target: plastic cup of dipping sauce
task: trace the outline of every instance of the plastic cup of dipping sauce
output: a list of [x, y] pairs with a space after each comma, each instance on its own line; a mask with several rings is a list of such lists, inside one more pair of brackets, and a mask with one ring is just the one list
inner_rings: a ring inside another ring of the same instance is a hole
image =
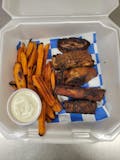
[[29, 125], [35, 122], [39, 116], [41, 112], [41, 106], [42, 108], [41, 100], [37, 93], [30, 89], [22, 88], [24, 89], [20, 89], [14, 92], [13, 93], [9, 98], [7, 104], [7, 112], [9, 117], [12, 121], [18, 125]]

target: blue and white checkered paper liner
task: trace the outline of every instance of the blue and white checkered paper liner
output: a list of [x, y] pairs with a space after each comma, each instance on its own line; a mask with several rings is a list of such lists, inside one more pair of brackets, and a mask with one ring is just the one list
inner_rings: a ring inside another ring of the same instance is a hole
[[[107, 110], [105, 106], [106, 102], [106, 98], [104, 97], [101, 102], [98, 103], [97, 108], [95, 114], [88, 114], [70, 113], [65, 113], [67, 112], [63, 109], [61, 112], [57, 113], [56, 114], [56, 118], [51, 122], [54, 123], [60, 123], [77, 122], [82, 121], [86, 122], [97, 121], [105, 119], [109, 117], [110, 116], [108, 111]], [[82, 87], [86, 88], [91, 87], [103, 87], [102, 72], [101, 74], [100, 61], [99, 56], [97, 48], [97, 42], [96, 33], [92, 32], [89, 33], [85, 33], [80, 35], [76, 35], [64, 36], [64, 39], [66, 37], [74, 37], [83, 38], [89, 41], [91, 44], [88, 49], [88, 50], [92, 57], [95, 62], [94, 68], [97, 70], [98, 75], [87, 83], [85, 83]], [[44, 39], [32, 39], [32, 41], [36, 41], [39, 45], [40, 42], [42, 42], [45, 44], [50, 43], [50, 47], [48, 55], [48, 61], [50, 61], [53, 55], [59, 54], [63, 54], [58, 50], [57, 46], [57, 42], [59, 38], [63, 38], [63, 37], [56, 37], [58, 38]], [[65, 100], [71, 100], [71, 98], [69, 97], [62, 96], [58, 96], [61, 103]], [[21, 41], [20, 40], [16, 47], [17, 49], [20, 47], [21, 43]], [[24, 43], [26, 44], [29, 42], [27, 41]]]

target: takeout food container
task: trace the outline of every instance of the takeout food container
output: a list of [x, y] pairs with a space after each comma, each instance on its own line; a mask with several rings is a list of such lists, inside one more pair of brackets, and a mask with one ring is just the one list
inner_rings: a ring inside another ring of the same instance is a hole
[[[25, 0], [27, 1], [19, 0], [3, 0], [2, 8], [10, 15], [12, 19], [6, 26], [1, 29], [0, 34], [1, 39], [0, 42], [0, 110], [0, 130], [7, 138], [30, 139], [36, 139], [41, 142], [56, 143], [77, 143], [83, 141], [108, 140], [112, 140], [119, 134], [120, 130], [120, 117], [119, 119], [120, 111], [120, 97], [119, 99], [120, 91], [120, 59], [119, 55], [120, 53], [119, 42], [120, 38], [119, 33], [119, 27], [112, 22], [108, 17], [111, 12], [118, 6], [118, 0], [91, 0], [54, 0], [50, 1], [48, 0]], [[47, 124], [47, 133], [43, 137], [39, 137], [37, 133], [37, 122], [30, 126], [24, 127], [15, 125], [9, 118], [7, 115], [7, 111], [6, 106], [8, 97], [10, 96], [13, 91], [9, 86], [8, 83], [13, 77], [12, 73], [13, 65], [15, 61], [16, 57], [16, 49], [15, 47], [19, 40], [27, 40], [31, 38], [36, 39], [44, 39], [53, 37], [84, 33], [87, 32], [92, 32], [94, 31], [97, 35], [97, 41], [100, 59], [101, 61], [101, 68], [103, 77], [104, 87], [107, 91], [106, 93], [107, 101], [106, 107], [110, 113], [110, 118], [102, 121], [96, 122], [88, 122], [60, 124]]]

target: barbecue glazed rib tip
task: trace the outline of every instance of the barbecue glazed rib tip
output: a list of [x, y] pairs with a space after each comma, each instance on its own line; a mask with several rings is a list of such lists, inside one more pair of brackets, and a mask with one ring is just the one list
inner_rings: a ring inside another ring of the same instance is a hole
[[64, 101], [64, 105], [63, 106], [65, 109], [67, 113], [74, 113], [89, 114], [95, 114], [95, 111], [97, 107], [97, 103], [96, 102], [92, 102], [87, 100], [75, 100], [73, 101]]
[[104, 89], [96, 88], [80, 88], [76, 87], [64, 86], [56, 86], [55, 91], [56, 94], [61, 95], [62, 95], [78, 99], [86, 99], [92, 101], [101, 101], [104, 96], [105, 92], [105, 91]]
[[59, 39], [58, 42], [58, 48], [61, 52], [65, 53], [64, 52], [74, 51], [79, 50], [84, 50], [88, 49], [88, 48], [90, 44], [90, 42], [84, 39], [80, 38], [70, 37], [72, 38], [67, 38]]
[[79, 87], [90, 80], [97, 76], [97, 73], [95, 69], [91, 67], [76, 67], [78, 68], [74, 68], [59, 72], [56, 73], [57, 80], [58, 84], [61, 84], [66, 85]]
[[69, 54], [67, 53], [55, 55], [52, 58], [52, 64], [54, 68], [54, 69], [59, 70], [63, 70], [71, 68], [80, 67], [87, 67], [91, 66], [90, 67], [94, 65], [94, 60], [92, 60], [92, 56], [89, 54], [87, 50], [83, 51], [71, 51]]

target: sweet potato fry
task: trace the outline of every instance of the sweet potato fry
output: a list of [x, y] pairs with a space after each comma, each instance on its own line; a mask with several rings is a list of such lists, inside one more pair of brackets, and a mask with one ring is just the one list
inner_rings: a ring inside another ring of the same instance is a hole
[[41, 43], [40, 45], [39, 43], [38, 49], [38, 53], [37, 64], [36, 71], [36, 75], [39, 75], [40, 77], [42, 70], [43, 62], [44, 52], [43, 43]]
[[42, 100], [42, 108], [41, 113], [38, 119], [38, 133], [41, 137], [42, 136], [44, 135], [46, 131], [45, 120], [46, 108], [46, 104], [44, 100]]
[[16, 62], [13, 69], [13, 73], [15, 81], [16, 84], [18, 89], [21, 88], [26, 88], [26, 82], [22, 69], [22, 65], [20, 63]]
[[25, 48], [25, 44], [23, 42], [21, 46], [18, 50], [17, 53], [17, 62], [21, 63], [21, 52], [24, 52]]
[[[43, 71], [43, 76], [47, 86], [52, 93], [51, 81], [51, 78], [52, 66], [51, 62], [48, 62], [45, 66], [45, 67]], [[54, 111], [53, 111], [51, 107], [47, 104], [46, 109], [46, 115], [52, 119], [56, 118], [55, 117]]]
[[27, 86], [29, 89], [33, 89], [34, 87], [32, 81], [33, 69], [35, 62], [36, 64], [37, 51], [36, 53], [37, 49], [37, 46], [35, 42], [34, 44], [34, 48], [32, 52], [30, 58], [29, 56], [28, 65], [28, 71], [27, 82]]
[[51, 107], [47, 105], [46, 108], [46, 114], [49, 118], [54, 119], [55, 117], [54, 111], [53, 111]]
[[50, 44], [46, 44], [44, 48], [44, 52], [43, 65], [43, 70], [44, 70], [46, 63], [48, 55], [49, 48]]
[[[51, 80], [51, 78], [52, 66], [51, 62], [49, 62], [46, 64], [45, 64], [44, 68], [45, 67], [43, 71], [43, 76], [47, 86], [52, 93]], [[53, 111], [51, 107], [47, 104], [46, 107], [46, 115], [52, 119], [56, 118], [55, 117], [54, 111]]]
[[45, 101], [48, 105], [52, 107], [52, 109], [56, 112], [60, 112], [61, 110], [61, 105], [58, 101], [52, 94], [52, 93], [49, 89], [46, 84], [41, 77], [39, 77], [35, 75], [32, 76], [33, 84], [36, 88], [37, 87], [39, 93], [41, 97], [43, 97]]
[[21, 61], [23, 72], [24, 75], [27, 75], [28, 71], [27, 60], [26, 54], [23, 52], [21, 52]]
[[52, 89], [51, 84], [51, 78], [52, 66], [51, 62], [48, 62], [45, 66], [43, 73], [44, 81], [45, 79], [46, 84], [50, 90]]
[[36, 89], [33, 84], [32, 78], [33, 72], [32, 68], [31, 67], [28, 71], [27, 80], [27, 88], [31, 89], [35, 91], [36, 91]]
[[43, 79], [35, 75], [32, 76], [33, 84], [36, 88], [37, 86], [38, 92], [39, 90], [40, 96], [42, 96], [45, 100], [46, 98], [47, 104], [49, 104], [51, 106], [53, 106], [55, 102], [55, 100], [53, 96], [48, 88], [46, 84], [43, 80]]
[[34, 75], [36, 70], [36, 65], [34, 65], [32, 71], [32, 75]]
[[34, 42], [33, 42], [30, 40], [27, 46], [26, 53], [27, 59], [29, 57], [32, 52], [34, 46]]
[[55, 74], [54, 70], [52, 70], [51, 75], [51, 85], [53, 92], [55, 88]]
[[26, 52], [27, 48], [25, 44], [24, 43], [24, 47], [23, 51], [26, 55]]
[[47, 115], [46, 118], [46, 122], [49, 123], [52, 121]]
[[29, 56], [28, 65], [28, 70], [30, 66], [32, 68], [35, 63], [36, 63], [37, 55], [37, 45], [34, 41], [33, 46], [33, 50], [30, 57]]
[[56, 99], [54, 104], [52, 108], [55, 112], [60, 112], [62, 108], [62, 107], [58, 100]]
[[27, 80], [27, 86], [30, 90], [31, 89], [32, 83], [32, 68], [29, 67], [28, 71]]

